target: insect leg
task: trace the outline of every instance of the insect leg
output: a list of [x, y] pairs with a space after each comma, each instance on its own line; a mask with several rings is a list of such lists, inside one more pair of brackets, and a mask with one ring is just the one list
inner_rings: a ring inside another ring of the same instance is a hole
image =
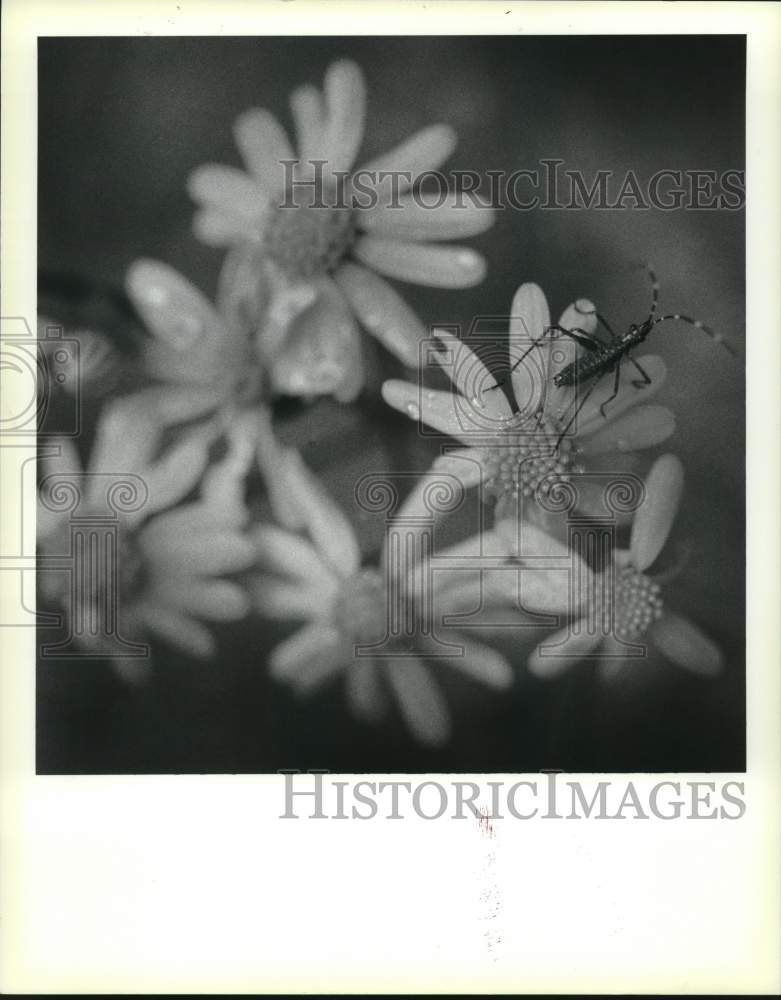
[[635, 379], [632, 380], [632, 385], [638, 389], [651, 384], [651, 379], [641, 365], [631, 357], [628, 356], [628, 360], [634, 365], [642, 377], [642, 381]]
[[599, 408], [603, 418], [606, 418], [605, 407], [617, 397], [620, 383], [621, 361], [622, 360], [619, 356], [615, 364], [615, 375], [612, 395], [601, 404]]
[[549, 328], [546, 328], [541, 337], [533, 341], [529, 347], [517, 361], [512, 366], [508, 374], [503, 379], [499, 380], [492, 386], [488, 387], [486, 391], [490, 391], [498, 388], [506, 382], [510, 375], [525, 359], [535, 347], [539, 347], [541, 343], [547, 335]]
[[582, 409], [597, 384], [597, 380], [593, 380], [579, 402], [579, 404], [565, 426], [560, 433], [552, 450], [552, 454], [558, 450], [563, 439], [566, 435]]

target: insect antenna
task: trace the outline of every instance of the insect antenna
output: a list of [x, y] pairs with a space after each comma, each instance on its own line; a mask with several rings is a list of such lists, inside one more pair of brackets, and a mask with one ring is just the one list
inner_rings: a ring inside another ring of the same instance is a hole
[[669, 314], [658, 317], [654, 322], [654, 326], [666, 321], [676, 320], [684, 322], [696, 328], [704, 331], [714, 342], [722, 345], [732, 356], [737, 357], [738, 353], [736, 349], [718, 333], [701, 321], [682, 314]]

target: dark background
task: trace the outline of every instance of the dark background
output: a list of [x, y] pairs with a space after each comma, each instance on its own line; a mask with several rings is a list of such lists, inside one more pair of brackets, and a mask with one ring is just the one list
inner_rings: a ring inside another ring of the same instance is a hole
[[[126, 330], [99, 292], [78, 303], [51, 284], [52, 275], [72, 274], [105, 288], [121, 288], [126, 267], [138, 256], [157, 256], [212, 294], [222, 253], [198, 244], [189, 230], [193, 209], [184, 188], [189, 170], [206, 161], [240, 164], [230, 131], [233, 118], [249, 105], [269, 107], [290, 128], [288, 93], [303, 81], [320, 84], [327, 64], [339, 56], [356, 59], [368, 79], [370, 113], [360, 162], [428, 124], [442, 120], [457, 128], [460, 145], [445, 169], [502, 170], [535, 169], [542, 158], [559, 158], [590, 180], [600, 168], [648, 180], [657, 169], [743, 170], [745, 46], [742, 36], [632, 37], [41, 39], [39, 45], [39, 267], [45, 275], [43, 305], [66, 318]], [[370, 730], [350, 720], [338, 685], [302, 703], [265, 678], [264, 659], [278, 632], [255, 621], [223, 630], [220, 661], [198, 665], [161, 648], [154, 682], [147, 689], [125, 690], [106, 665], [59, 661], [38, 666], [38, 772], [252, 772], [294, 767], [355, 771], [652, 771], [745, 769], [744, 630], [744, 365], [688, 327], [671, 324], [656, 332], [648, 351], [664, 355], [670, 375], [657, 400], [675, 409], [679, 426], [673, 439], [644, 456], [640, 472], [661, 451], [676, 451], [686, 466], [687, 490], [675, 537], [691, 543], [694, 555], [684, 575], [664, 589], [665, 604], [700, 624], [727, 652], [728, 669], [716, 682], [703, 682], [654, 659], [631, 682], [609, 691], [597, 685], [593, 665], [583, 665], [553, 684], [521, 676], [513, 691], [500, 697], [452, 677], [447, 684], [456, 720], [454, 741], [442, 752], [426, 752], [411, 741], [398, 721]], [[519, 283], [533, 279], [545, 289], [555, 318], [571, 299], [588, 295], [619, 328], [647, 315], [648, 280], [629, 265], [641, 256], [656, 262], [663, 310], [699, 316], [744, 350], [744, 216], [742, 211], [593, 210], [500, 212], [493, 229], [472, 242], [488, 258], [488, 278], [474, 289], [453, 292], [398, 285], [426, 322], [469, 325], [475, 315], [505, 313]], [[296, 444], [356, 523], [367, 557], [378, 550], [383, 524], [357, 514], [352, 485], [363, 472], [426, 467], [432, 448], [376, 397], [379, 378], [400, 374], [392, 359], [374, 349], [375, 377], [355, 406], [340, 407], [326, 399], [307, 409], [288, 401], [278, 408], [279, 435]]]

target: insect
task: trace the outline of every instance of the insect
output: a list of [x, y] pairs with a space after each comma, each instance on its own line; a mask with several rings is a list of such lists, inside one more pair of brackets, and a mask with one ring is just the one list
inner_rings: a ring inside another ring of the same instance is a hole
[[[652, 300], [648, 316], [641, 324], [631, 324], [625, 333], [617, 334], [601, 314], [596, 311], [582, 315], [594, 315], [608, 333], [610, 340], [603, 340], [579, 327], [567, 329], [557, 324], [545, 328], [541, 336], [536, 339], [512, 367], [509, 372], [513, 372], [536, 347], [542, 349], [542, 342], [552, 334], [568, 336], [586, 351], [554, 374], [551, 380], [556, 387], [574, 387], [588, 383], [580, 398], [575, 397], [563, 415], [567, 421], [560, 433], [553, 450], [557, 450], [594, 389], [604, 375], [613, 373], [613, 392], [599, 407], [602, 416], [606, 418], [606, 408], [618, 396], [622, 364], [627, 361], [634, 367], [636, 375], [631, 384], [638, 389], [651, 384], [651, 378], [630, 352], [644, 342], [656, 325], [676, 319], [702, 330], [715, 342], [721, 344], [732, 356], [737, 356], [735, 349], [718, 333], [700, 321], [679, 313], [657, 316], [659, 293], [659, 283], [651, 264], [645, 264], [652, 284]], [[538, 420], [542, 414], [547, 390], [546, 386], [537, 411]], [[506, 377], [491, 388], [498, 388], [510, 376]], [[573, 406], [575, 410], [567, 420], [566, 413]]]

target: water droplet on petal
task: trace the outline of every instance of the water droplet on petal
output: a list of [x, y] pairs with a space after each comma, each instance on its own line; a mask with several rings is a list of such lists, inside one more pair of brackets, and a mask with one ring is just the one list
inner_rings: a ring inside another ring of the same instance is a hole
[[420, 420], [420, 408], [417, 403], [411, 401], [406, 404], [405, 409], [408, 416], [413, 420]]

